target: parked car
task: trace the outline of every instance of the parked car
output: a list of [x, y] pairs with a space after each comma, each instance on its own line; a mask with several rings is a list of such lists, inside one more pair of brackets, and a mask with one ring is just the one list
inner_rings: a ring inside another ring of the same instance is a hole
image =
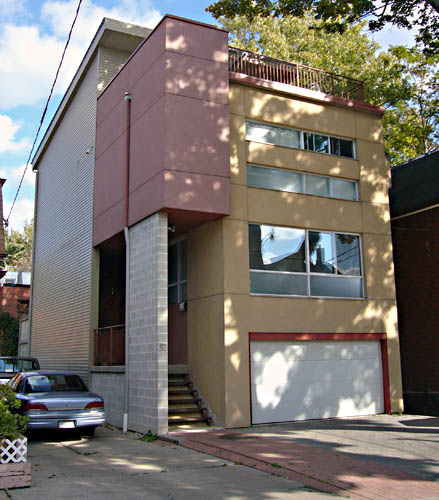
[[27, 426], [28, 430], [39, 429], [79, 429], [83, 435], [93, 435], [96, 427], [105, 423], [106, 417], [103, 398], [89, 390], [79, 375], [66, 371], [40, 370], [38, 371], [28, 371], [17, 374], [8, 383], [16, 393], [16, 397], [21, 400], [21, 408], [18, 413], [30, 417]]
[[36, 358], [28, 357], [6, 356], [0, 356], [0, 384], [5, 384], [13, 377], [19, 372], [35, 370], [39, 370], [40, 366], [38, 361]]

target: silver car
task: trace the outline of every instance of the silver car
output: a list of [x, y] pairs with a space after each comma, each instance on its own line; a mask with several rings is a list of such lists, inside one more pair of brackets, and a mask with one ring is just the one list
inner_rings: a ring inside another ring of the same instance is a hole
[[79, 429], [83, 435], [93, 435], [97, 426], [104, 424], [106, 418], [103, 398], [94, 393], [90, 392], [80, 376], [72, 372], [40, 370], [19, 373], [13, 378], [8, 383], [16, 393], [16, 397], [21, 401], [21, 408], [18, 413], [30, 417], [27, 426], [28, 430], [39, 429]]

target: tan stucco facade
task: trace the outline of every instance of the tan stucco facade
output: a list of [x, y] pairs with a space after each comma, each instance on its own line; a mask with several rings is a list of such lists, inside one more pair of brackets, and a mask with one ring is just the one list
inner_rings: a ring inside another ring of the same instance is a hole
[[[230, 89], [231, 215], [219, 221], [207, 224], [190, 233], [188, 240], [188, 278], [189, 370], [220, 421], [228, 427], [250, 426], [249, 332], [322, 333], [387, 333], [391, 406], [393, 412], [402, 411], [402, 393], [389, 210], [387, 193], [389, 172], [384, 153], [380, 116], [355, 109], [273, 92], [231, 82]], [[365, 299], [255, 296], [250, 294], [248, 222], [309, 229], [361, 233]], [[344, 178], [358, 181], [359, 201], [351, 201], [248, 187], [246, 181], [246, 163]], [[251, 119], [355, 140], [356, 159], [245, 141], [245, 119]], [[223, 326], [220, 330], [216, 325], [221, 319]]]

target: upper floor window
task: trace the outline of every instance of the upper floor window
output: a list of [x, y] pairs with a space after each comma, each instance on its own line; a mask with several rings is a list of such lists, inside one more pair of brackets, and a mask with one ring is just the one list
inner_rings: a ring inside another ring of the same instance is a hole
[[303, 149], [311, 151], [352, 158], [355, 158], [354, 140], [346, 139], [303, 131], [298, 130], [287, 127], [251, 121], [246, 121], [246, 139], [252, 141], [299, 149]]
[[360, 236], [355, 234], [339, 233], [264, 225], [249, 224], [250, 290], [254, 294], [292, 295], [322, 297], [360, 298], [364, 297], [360, 245]]
[[263, 167], [252, 165], [247, 165], [247, 182], [248, 186], [298, 193], [308, 194], [357, 201], [358, 199], [358, 185], [356, 181], [342, 179], [298, 172], [283, 169]]
[[168, 304], [174, 304], [185, 302], [187, 299], [187, 241], [184, 239], [172, 244], [168, 248]]

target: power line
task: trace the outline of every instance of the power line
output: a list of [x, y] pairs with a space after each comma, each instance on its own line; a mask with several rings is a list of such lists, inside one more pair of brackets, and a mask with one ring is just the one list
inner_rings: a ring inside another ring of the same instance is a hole
[[20, 182], [12, 204], [10, 210], [8, 217], [4, 221], [6, 227], [8, 227], [10, 217], [19, 193], [35, 147], [43, 122], [46, 115], [49, 103], [52, 96], [53, 92], [61, 67], [63, 63], [66, 52], [71, 38], [72, 32], [76, 22], [82, 2], [82, 0], [79, 0], [74, 19], [70, 29], [69, 33], [55, 77], [47, 100], [40, 120], [39, 126], [28, 157]]

